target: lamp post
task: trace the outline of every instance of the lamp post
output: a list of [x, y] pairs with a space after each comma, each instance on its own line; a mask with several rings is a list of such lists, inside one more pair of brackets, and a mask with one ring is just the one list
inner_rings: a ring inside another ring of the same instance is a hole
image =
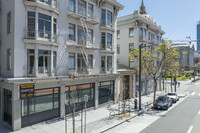
[[141, 51], [142, 45], [143, 44], [139, 45], [139, 110], [141, 110]]

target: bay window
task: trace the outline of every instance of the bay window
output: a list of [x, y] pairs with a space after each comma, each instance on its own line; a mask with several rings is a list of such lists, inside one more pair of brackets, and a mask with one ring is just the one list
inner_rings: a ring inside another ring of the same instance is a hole
[[39, 13], [38, 16], [38, 29], [39, 37], [50, 39], [51, 37], [51, 16], [46, 15]]
[[83, 15], [81, 16], [86, 17], [86, 2], [81, 0], [78, 0], [78, 14]]
[[51, 63], [51, 51], [45, 50], [38, 50], [38, 73], [43, 74], [45, 74], [50, 73]]
[[27, 30], [28, 34], [27, 33], [28, 37], [34, 38], [35, 36], [35, 12], [28, 12], [28, 32]]
[[106, 71], [105, 66], [106, 66], [105, 63], [105, 56], [101, 56], [101, 72], [105, 72]]
[[75, 0], [69, 0], [69, 10], [73, 12], [75, 12]]
[[27, 74], [30, 75], [34, 75], [34, 74], [35, 70], [34, 72], [35, 68], [34, 70], [35, 62], [35, 50], [33, 49], [28, 49], [27, 52], [27, 72], [28, 70]]
[[112, 49], [112, 34], [107, 33], [107, 47], [108, 49]]
[[102, 9], [101, 12], [101, 25], [103, 26], [107, 26], [112, 27], [112, 12], [104, 9]]
[[107, 56], [107, 70], [110, 71], [112, 70], [112, 56]]
[[88, 3], [88, 16], [89, 18], [93, 18], [93, 5]]

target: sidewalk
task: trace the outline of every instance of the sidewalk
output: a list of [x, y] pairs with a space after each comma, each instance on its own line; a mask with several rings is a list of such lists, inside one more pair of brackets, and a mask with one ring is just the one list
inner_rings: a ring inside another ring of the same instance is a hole
[[[99, 133], [104, 131], [126, 121], [126, 118], [121, 117], [116, 115], [113, 119], [109, 119], [109, 113], [110, 113], [106, 106], [104, 107], [100, 107], [99, 109], [95, 110], [91, 110], [87, 111], [86, 119], [87, 121], [86, 132], [89, 133]], [[17, 133], [65, 133], [65, 121], [61, 119], [54, 119], [30, 126], [24, 128], [18, 131], [15, 132]], [[76, 117], [75, 128], [77, 133], [81, 133], [81, 113], [79, 112]], [[142, 96], [142, 107], [144, 108], [145, 105], [153, 101], [153, 93], [152, 93], [147, 96]], [[178, 93], [183, 92], [190, 86], [188, 85], [184, 85], [190, 82], [182, 82], [181, 80], [181, 84], [180, 87], [176, 89]], [[68, 118], [66, 123], [67, 127], [67, 133], [71, 133], [73, 132], [72, 119]], [[1, 122], [0, 123], [0, 133], [5, 133], [10, 132], [12, 131], [8, 129], [7, 125]], [[132, 102], [131, 106], [131, 110], [129, 119], [134, 118], [139, 113], [136, 111], [134, 111], [134, 105]], [[164, 94], [162, 93], [164, 92], [158, 91], [157, 92], [157, 96]], [[115, 108], [118, 109], [118, 105], [111, 105], [111, 108]], [[116, 114], [119, 111], [115, 111]], [[129, 115], [129, 112], [125, 114]], [[82, 129], [84, 130], [84, 124]], [[83, 114], [83, 118], [85, 117]]]

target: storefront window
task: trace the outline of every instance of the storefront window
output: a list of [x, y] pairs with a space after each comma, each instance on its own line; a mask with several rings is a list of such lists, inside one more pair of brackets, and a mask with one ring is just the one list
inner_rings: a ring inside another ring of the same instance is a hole
[[67, 99], [70, 99], [70, 104], [73, 104], [74, 102], [76, 103], [80, 103], [85, 101], [85, 95], [88, 95], [88, 100], [94, 100], [94, 85], [92, 84], [83, 84], [85, 85], [71, 86], [65, 88], [66, 94], [66, 105], [69, 105], [69, 100]]
[[113, 81], [107, 81], [105, 82], [100, 82], [99, 85], [99, 95], [100, 99], [102, 97], [107, 97], [108, 96], [112, 98], [110, 99], [114, 99], [113, 90], [114, 92], [113, 85]]
[[46, 89], [36, 90], [34, 91], [34, 95], [35, 96], [24, 99], [22, 99], [22, 116], [24, 116], [39, 113], [45, 111], [52, 110], [58, 108], [59, 108], [59, 88], [49, 88], [51, 89]]

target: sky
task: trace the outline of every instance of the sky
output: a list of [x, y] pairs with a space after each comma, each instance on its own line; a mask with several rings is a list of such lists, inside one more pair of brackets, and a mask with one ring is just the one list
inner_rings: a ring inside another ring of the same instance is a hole
[[[159, 25], [161, 25], [162, 29], [165, 31], [165, 35], [162, 37], [172, 40], [187, 40], [185, 36], [190, 36], [192, 40], [196, 40], [196, 25], [197, 23], [200, 19], [200, 0], [144, 0], [144, 4], [146, 8], [147, 13], [151, 16], [152, 16], [155, 22]], [[131, 14], [135, 11], [133, 10], [139, 10], [139, 8], [141, 4], [141, 0], [116, 0], [123, 5], [124, 5], [124, 9], [119, 12], [118, 17], [126, 15]]]

